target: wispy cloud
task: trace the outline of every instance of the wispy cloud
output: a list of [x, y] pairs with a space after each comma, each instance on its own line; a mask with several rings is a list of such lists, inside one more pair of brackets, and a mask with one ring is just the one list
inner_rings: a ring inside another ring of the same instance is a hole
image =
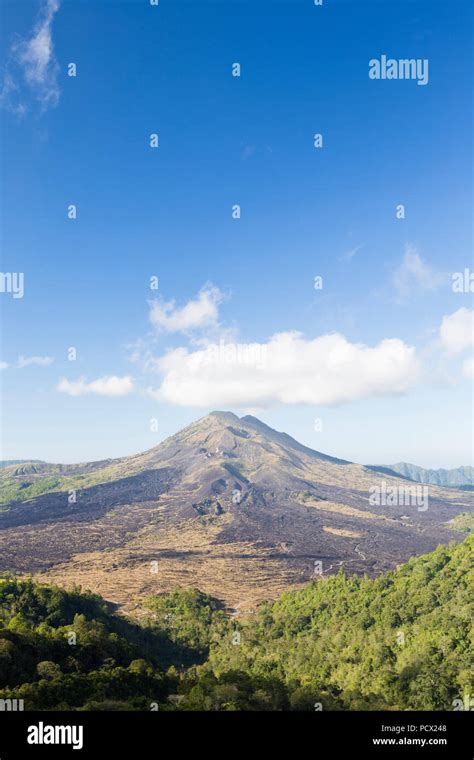
[[55, 389], [70, 396], [81, 396], [91, 394], [116, 397], [129, 394], [134, 388], [133, 380], [128, 376], [121, 377], [115, 376], [104, 376], [88, 383], [83, 376], [74, 382], [62, 377]]
[[17, 366], [18, 368], [22, 368], [33, 365], [42, 366], [47, 366], [51, 365], [54, 361], [54, 357], [46, 356], [34, 356], [28, 357], [21, 355], [18, 357]]
[[29, 100], [33, 98], [40, 106], [43, 111], [57, 104], [60, 93], [58, 82], [58, 75], [59, 67], [55, 58], [52, 34], [52, 29], [54, 18], [60, 6], [60, 0], [46, 0], [40, 11], [39, 18], [28, 38], [17, 38], [12, 44], [4, 75], [2, 89], [0, 95], [0, 104], [19, 115], [23, 115], [28, 109]]
[[224, 299], [222, 292], [215, 286], [208, 284], [201, 289], [195, 298], [190, 300], [183, 307], [177, 307], [174, 301], [167, 302], [160, 299], [153, 301], [150, 306], [149, 318], [151, 323], [156, 330], [171, 333], [187, 333], [201, 328], [218, 327], [219, 305]]
[[17, 360], [15, 364], [11, 364], [7, 362], [3, 361], [0, 362], [0, 369], [15, 368], [21, 369], [30, 366], [41, 366], [43, 367], [51, 365], [55, 360], [54, 357], [37, 355], [33, 356], [28, 356], [20, 355]]
[[392, 277], [393, 284], [399, 296], [404, 297], [409, 295], [414, 291], [428, 291], [436, 289], [448, 281], [449, 277], [446, 273], [438, 272], [432, 269], [419, 255], [415, 246], [408, 244], [405, 247], [404, 255], [401, 263], [394, 271]]
[[359, 251], [364, 247], [365, 243], [363, 243], [356, 246], [351, 249], [346, 251], [339, 257], [339, 261], [346, 262], [350, 262]]
[[242, 160], [246, 160], [254, 155], [256, 151], [256, 146], [254, 145], [246, 145], [243, 149], [241, 155]]

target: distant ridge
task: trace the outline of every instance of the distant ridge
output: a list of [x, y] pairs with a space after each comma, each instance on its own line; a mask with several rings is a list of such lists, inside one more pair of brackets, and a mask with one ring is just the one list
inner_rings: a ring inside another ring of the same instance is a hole
[[461, 466], [457, 468], [449, 469], [427, 469], [410, 463], [402, 462], [391, 465], [368, 465], [367, 467], [373, 471], [399, 476], [408, 479], [425, 484], [431, 484], [444, 487], [457, 488], [468, 490], [474, 486], [474, 467], [470, 466]]

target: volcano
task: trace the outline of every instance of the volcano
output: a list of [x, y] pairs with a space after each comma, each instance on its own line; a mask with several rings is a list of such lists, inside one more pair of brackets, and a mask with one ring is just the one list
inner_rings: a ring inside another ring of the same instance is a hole
[[35, 580], [91, 589], [128, 612], [138, 608], [143, 596], [165, 592], [177, 586], [195, 586], [219, 599], [236, 614], [251, 611], [261, 600], [273, 598], [289, 587], [336, 573], [342, 567], [348, 573], [375, 575], [418, 555], [433, 550], [438, 544], [464, 538], [456, 528], [456, 515], [472, 510], [471, 494], [430, 485], [428, 509], [420, 510], [403, 503], [375, 506], [370, 496], [376, 488], [396, 489], [414, 484], [411, 480], [317, 452], [249, 415], [241, 417], [229, 412], [212, 412], [146, 452], [131, 457], [74, 465], [64, 465], [35, 462], [6, 466], [0, 470], [0, 492], [15, 495], [0, 507], [0, 569], [33, 575]]

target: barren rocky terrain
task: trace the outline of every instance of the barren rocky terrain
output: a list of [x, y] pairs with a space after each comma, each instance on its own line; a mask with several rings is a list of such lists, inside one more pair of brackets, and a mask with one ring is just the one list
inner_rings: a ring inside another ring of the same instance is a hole
[[387, 488], [414, 487], [414, 483], [314, 451], [250, 416], [239, 417], [227, 412], [213, 412], [146, 452], [132, 457], [77, 465], [22, 464], [5, 467], [0, 471], [0, 569], [33, 575], [37, 581], [54, 582], [67, 587], [77, 584], [97, 592], [126, 611], [136, 610], [142, 597], [178, 586], [196, 586], [222, 600], [236, 615], [253, 609], [261, 600], [276, 597], [282, 590], [318, 576], [336, 573], [342, 565], [348, 572], [377, 574], [451, 540], [461, 540], [464, 536], [450, 523], [457, 515], [472, 511], [472, 494], [430, 485], [428, 509], [421, 511], [414, 505], [372, 505], [369, 501], [371, 490], [384, 482]]

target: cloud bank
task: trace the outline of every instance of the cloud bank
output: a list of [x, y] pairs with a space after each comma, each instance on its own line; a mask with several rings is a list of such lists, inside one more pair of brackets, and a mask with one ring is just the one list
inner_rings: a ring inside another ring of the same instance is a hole
[[319, 405], [334, 405], [378, 395], [402, 394], [418, 380], [419, 368], [414, 348], [397, 339], [385, 339], [374, 347], [349, 342], [340, 334], [324, 335], [308, 341], [301, 333], [292, 331], [275, 334], [266, 344], [252, 344], [252, 351], [245, 354], [233, 343], [192, 351], [182, 347], [171, 350], [157, 361], [157, 369], [164, 376], [158, 389], [148, 391], [157, 399], [182, 406], [265, 406], [273, 403]]

